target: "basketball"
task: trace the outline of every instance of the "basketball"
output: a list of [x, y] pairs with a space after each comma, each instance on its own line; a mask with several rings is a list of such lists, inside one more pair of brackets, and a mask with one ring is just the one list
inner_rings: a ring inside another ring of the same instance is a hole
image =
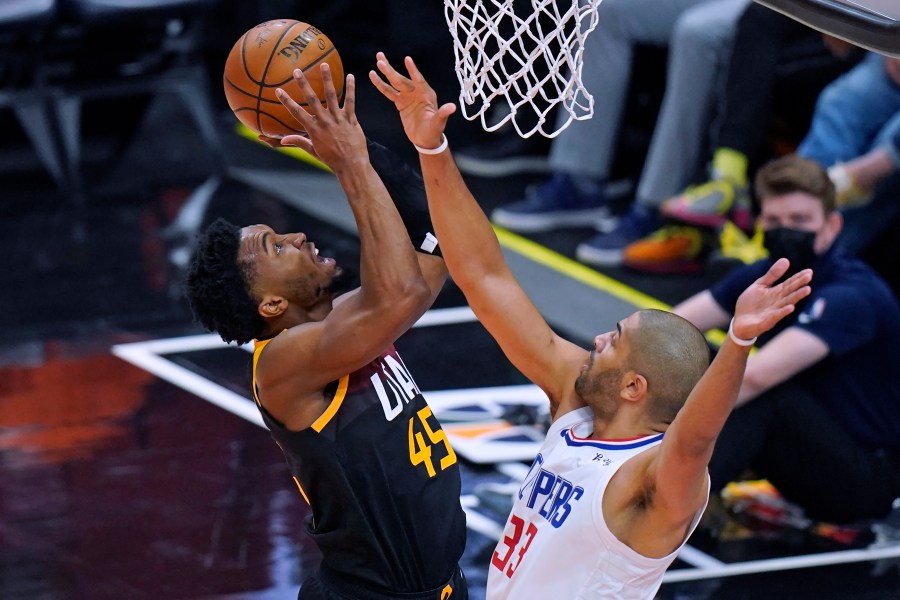
[[281, 86], [300, 106], [306, 106], [305, 97], [292, 75], [294, 69], [300, 68], [320, 100], [325, 101], [324, 86], [320, 65], [324, 62], [329, 64], [335, 89], [339, 98], [343, 98], [345, 77], [341, 60], [330, 39], [312, 25], [295, 20], [281, 19], [264, 22], [247, 31], [233, 46], [226, 60], [223, 79], [225, 95], [229, 106], [241, 123], [260, 134], [275, 138], [300, 132], [300, 125], [276, 97], [275, 90]]

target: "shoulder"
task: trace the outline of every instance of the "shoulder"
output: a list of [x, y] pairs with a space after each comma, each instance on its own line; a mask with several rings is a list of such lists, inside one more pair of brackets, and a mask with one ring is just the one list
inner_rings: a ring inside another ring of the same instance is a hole
[[826, 298], [828, 302], [836, 306], [847, 307], [854, 313], [862, 312], [868, 307], [874, 308], [883, 305], [900, 306], [888, 285], [875, 270], [859, 259], [837, 255], [822, 278], [817, 282], [816, 273], [813, 274], [812, 293], [806, 306], [814, 304], [817, 298]]
[[257, 340], [255, 349], [253, 374], [256, 385], [262, 390], [268, 391], [270, 396], [275, 387], [287, 383], [295, 392], [301, 395], [321, 389], [319, 378], [311, 376], [314, 363], [312, 359], [316, 347], [317, 323], [307, 323], [284, 329], [268, 340]]
[[793, 325], [818, 337], [837, 355], [879, 340], [897, 339], [900, 334], [900, 306], [885, 282], [866, 265], [852, 259], [841, 264], [826, 281], [816, 285], [815, 274], [812, 284], [812, 293], [803, 303], [793, 320]]

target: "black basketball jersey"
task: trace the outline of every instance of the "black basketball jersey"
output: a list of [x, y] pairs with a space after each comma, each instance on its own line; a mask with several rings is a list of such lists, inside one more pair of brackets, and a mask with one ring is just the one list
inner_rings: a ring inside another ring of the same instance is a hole
[[323, 564], [333, 572], [386, 591], [407, 593], [430, 589], [444, 583], [454, 573], [465, 546], [465, 516], [459, 501], [461, 486], [459, 465], [447, 438], [395, 349], [391, 347], [376, 360], [326, 387], [327, 409], [310, 427], [298, 432], [288, 431], [261, 406], [257, 393], [256, 366], [266, 341], [257, 341], [253, 359], [253, 393], [265, 422], [285, 456], [298, 487], [312, 511], [306, 529], [323, 554]]

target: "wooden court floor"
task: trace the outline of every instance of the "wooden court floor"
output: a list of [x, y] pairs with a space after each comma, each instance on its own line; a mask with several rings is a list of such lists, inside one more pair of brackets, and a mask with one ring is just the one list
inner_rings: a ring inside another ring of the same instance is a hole
[[[80, 203], [60, 192], [28, 157], [28, 144], [6, 146], [0, 159], [0, 247], [6, 262], [0, 278], [0, 592], [2, 600], [270, 600], [291, 598], [319, 557], [302, 532], [305, 510], [276, 446], [262, 426], [248, 395], [246, 349], [227, 347], [192, 324], [179, 288], [178, 254], [184, 240], [171, 227], [194, 193], [214, 172], [206, 149], [188, 133], [175, 133], [184, 115], [166, 106], [151, 108], [128, 150], [109, 158], [101, 139], [88, 170], [91, 193]], [[505, 359], [467, 309], [458, 291], [449, 284], [434, 308], [397, 346], [448, 432], [464, 466], [462, 502], [468, 514], [469, 536], [463, 562], [473, 600], [484, 598], [485, 569], [508, 510], [509, 497], [541, 438], [542, 398]], [[698, 533], [669, 572], [658, 597], [664, 599], [900, 599], [900, 544], [873, 547], [867, 540], [844, 544], [798, 530], [753, 529], [718, 539]], [[219, 172], [205, 217], [224, 215], [240, 223], [267, 222], [278, 228], [306, 230], [323, 252], [351, 262], [359, 251], [354, 237], [234, 175], [238, 167], [265, 173], [289, 171], [297, 185], [319, 173], [239, 137], [223, 125], [224, 142], [233, 171]], [[708, 283], [703, 279], [632, 279], [626, 282], [667, 303], [675, 302]], [[471, 182], [474, 190], [494, 204], [515, 198], [527, 180]], [[537, 239], [565, 256], [583, 232], [568, 232], [552, 241]], [[595, 331], [586, 331], [575, 341], [586, 344]]]

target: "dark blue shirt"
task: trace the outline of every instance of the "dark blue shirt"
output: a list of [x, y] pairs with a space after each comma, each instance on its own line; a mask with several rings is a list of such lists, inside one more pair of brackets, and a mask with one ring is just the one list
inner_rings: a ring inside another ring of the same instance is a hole
[[[873, 448], [900, 448], [900, 305], [888, 286], [868, 265], [833, 249], [818, 259], [814, 269], [811, 295], [799, 303], [796, 310], [760, 339], [762, 346], [787, 327], [797, 327], [816, 336], [829, 347], [829, 355], [796, 376], [799, 383], [807, 387], [862, 446]], [[738, 297], [749, 285], [767, 271], [773, 261], [765, 259], [732, 271], [710, 290], [715, 301], [732, 315]]]

